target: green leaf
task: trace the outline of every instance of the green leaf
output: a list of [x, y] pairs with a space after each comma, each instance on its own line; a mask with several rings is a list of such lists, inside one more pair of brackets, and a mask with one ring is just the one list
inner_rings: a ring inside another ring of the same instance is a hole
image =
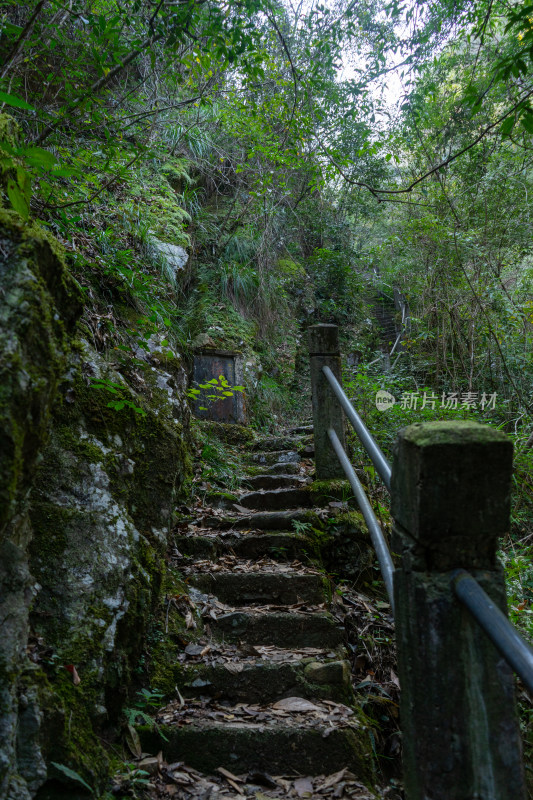
[[500, 131], [503, 136], [507, 136], [510, 132], [514, 126], [515, 121], [513, 117], [508, 117], [502, 124]]
[[80, 176], [80, 171], [73, 167], [59, 166], [58, 167], [54, 166], [52, 169], [52, 174], [56, 177], [71, 177], [75, 175]]
[[90, 793], [94, 795], [94, 791], [78, 773], [66, 766], [62, 764], [55, 762], [50, 762], [53, 766], [72, 780], [78, 782], [91, 792]]
[[8, 105], [27, 110], [36, 110], [25, 101], [17, 96], [13, 95], [0, 91], [0, 103], [4, 103]]
[[10, 179], [7, 185], [7, 194], [13, 209], [19, 213], [24, 219], [28, 219], [29, 215], [29, 204], [24, 192], [22, 191], [14, 180]]
[[520, 123], [525, 129], [528, 133], [533, 134], [533, 113], [525, 113], [521, 118]]
[[35, 147], [31, 147], [24, 150], [22, 154], [31, 166], [39, 167], [43, 167], [46, 169], [51, 169], [57, 162], [57, 158], [51, 153], [43, 148]]

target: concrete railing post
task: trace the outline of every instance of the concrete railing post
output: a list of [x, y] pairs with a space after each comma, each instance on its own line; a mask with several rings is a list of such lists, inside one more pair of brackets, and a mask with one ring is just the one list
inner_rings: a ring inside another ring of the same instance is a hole
[[398, 433], [392, 471], [393, 550], [401, 560], [394, 577], [398, 657], [401, 692], [400, 716], [403, 739], [405, 793], [407, 800], [525, 800], [526, 794], [512, 672], [475, 620], [454, 595], [451, 585], [451, 572], [462, 567], [471, 573], [499, 608], [507, 609], [503, 571], [496, 557], [498, 537], [508, 530], [509, 521], [512, 444], [503, 433], [473, 422], [437, 422], [411, 425]]
[[321, 324], [308, 328], [312, 396], [316, 477], [321, 480], [337, 478], [344, 478], [344, 473], [328, 437], [328, 429], [333, 427], [343, 447], [345, 446], [344, 423], [343, 412], [322, 371], [322, 366], [328, 366], [339, 381], [341, 380], [341, 365], [337, 325]]

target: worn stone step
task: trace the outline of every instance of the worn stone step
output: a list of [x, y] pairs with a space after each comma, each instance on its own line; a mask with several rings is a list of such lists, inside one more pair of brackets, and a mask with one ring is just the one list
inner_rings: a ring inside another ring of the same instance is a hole
[[289, 530], [293, 528], [295, 523], [302, 523], [311, 528], [322, 529], [323, 525], [317, 513], [310, 509], [296, 509], [292, 510], [252, 512], [238, 516], [230, 515], [207, 517], [202, 521], [203, 527], [212, 528], [227, 529], [231, 528], [252, 530], [256, 529], [276, 531]]
[[[243, 654], [241, 659], [218, 664], [198, 664], [186, 666], [181, 681], [180, 690], [184, 696], [208, 695], [234, 702], [261, 703], [271, 703], [283, 697], [298, 696], [310, 699], [319, 698], [350, 703], [354, 700], [349, 663], [342, 654], [324, 651], [320, 654], [302, 655], [296, 661], [294, 652], [280, 649], [271, 654], [263, 656], [250, 663], [252, 659]], [[279, 660], [272, 660], [272, 655], [277, 656]]]
[[290, 435], [297, 434], [313, 434], [313, 427], [312, 423], [307, 425], [302, 425], [288, 428], [286, 432]]
[[247, 493], [240, 496], [238, 503], [241, 507], [263, 511], [280, 510], [310, 506], [312, 503], [312, 498], [308, 489], [304, 488], [281, 488]]
[[252, 513], [239, 518], [234, 518], [232, 524], [238, 528], [273, 530], [286, 530], [292, 528], [294, 522], [305, 524], [318, 529], [323, 527], [319, 517], [314, 511], [307, 509], [297, 509], [293, 510], [273, 511], [267, 511]]
[[245, 485], [255, 490], [261, 489], [265, 489], [300, 488], [306, 485], [308, 479], [296, 475], [284, 474], [269, 474], [268, 473], [249, 477], [244, 480]]
[[215, 596], [221, 601], [234, 605], [265, 604], [290, 605], [301, 602], [311, 605], [323, 603], [328, 586], [322, 574], [291, 571], [286, 573], [276, 572], [240, 572], [220, 571], [215, 573], [203, 572], [190, 574], [189, 579], [190, 583], [201, 591]]
[[243, 459], [245, 463], [263, 465], [272, 465], [280, 463], [299, 463], [301, 459], [299, 453], [295, 450], [282, 450], [278, 451], [265, 451], [249, 453]]
[[252, 451], [264, 451], [268, 452], [272, 451], [293, 450], [297, 450], [302, 443], [302, 437], [294, 436], [279, 436], [277, 437], [261, 437], [257, 439], [249, 449]]
[[198, 558], [215, 558], [226, 553], [231, 552], [241, 558], [259, 558], [265, 555], [278, 560], [284, 560], [298, 558], [314, 554], [314, 543], [306, 536], [286, 531], [245, 534], [236, 531], [231, 533], [214, 533], [210, 535], [177, 535], [175, 539], [176, 547], [181, 554]]
[[211, 491], [206, 494], [203, 501], [205, 505], [214, 508], [225, 510], [234, 510], [234, 505], [239, 503], [239, 497], [236, 493], [219, 490], [221, 491]]
[[249, 644], [271, 644], [282, 647], [293, 648], [306, 647], [335, 648], [343, 642], [344, 632], [334, 618], [326, 611], [317, 611], [313, 613], [303, 613], [295, 610], [290, 612], [262, 612], [251, 610], [236, 610], [220, 616], [215, 620], [208, 622], [213, 634], [231, 642], [245, 641]]
[[295, 475], [300, 473], [300, 463], [299, 462], [280, 462], [264, 466], [258, 466], [254, 467], [254, 475], [262, 475], [266, 474], [273, 475], [281, 474], [286, 475], [292, 474]]
[[289, 718], [245, 722], [240, 719], [231, 719], [233, 707], [228, 705], [225, 716], [221, 711], [218, 718], [210, 718], [205, 714], [195, 716], [185, 709], [188, 714], [187, 725], [178, 719], [175, 724], [165, 723], [168, 714], [158, 714], [157, 728], [140, 727], [139, 731], [142, 749], [148, 752], [162, 751], [167, 762], [179, 761], [206, 773], [213, 773], [221, 766], [234, 774], [245, 773], [253, 769], [274, 774], [331, 774], [347, 767], [363, 781], [372, 781], [372, 750], [367, 728], [355, 715], [343, 724], [332, 725], [315, 719]]

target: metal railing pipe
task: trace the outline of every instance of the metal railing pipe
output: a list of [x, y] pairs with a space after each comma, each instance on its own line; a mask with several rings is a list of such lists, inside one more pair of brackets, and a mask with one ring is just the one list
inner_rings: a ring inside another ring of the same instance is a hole
[[373, 438], [360, 417], [353, 407], [349, 399], [329, 367], [324, 366], [322, 370], [354, 429], [386, 487], [390, 493], [391, 475], [391, 467], [377, 444]]
[[378, 521], [362, 486], [335, 431], [329, 427], [328, 432], [331, 443], [348, 480], [368, 528], [373, 546], [376, 552], [392, 611], [394, 612], [394, 604], [393, 581], [394, 565], [384, 536]]
[[472, 575], [461, 568], [453, 572], [452, 583], [455, 593], [460, 600], [468, 609], [499, 651], [528, 688], [529, 692], [533, 695], [533, 649], [520, 635], [512, 624], [486, 593]]

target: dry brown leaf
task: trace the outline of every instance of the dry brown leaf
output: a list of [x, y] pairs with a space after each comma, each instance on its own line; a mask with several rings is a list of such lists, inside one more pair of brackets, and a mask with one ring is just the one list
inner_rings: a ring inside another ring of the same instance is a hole
[[217, 768], [217, 770], [226, 780], [240, 795], [244, 795], [245, 793], [243, 789], [239, 784], [238, 781], [242, 781], [241, 779], [234, 775], [230, 772], [222, 767]]
[[132, 725], [128, 725], [126, 734], [125, 738], [128, 748], [134, 757], [141, 758], [142, 752], [140, 741], [138, 734], [136, 730]]
[[331, 775], [325, 779], [324, 783], [317, 787], [317, 791], [323, 791], [338, 783], [345, 776], [347, 769], [346, 767], [338, 772]]
[[226, 778], [228, 778], [234, 781], [240, 783], [244, 783], [243, 779], [240, 778], [232, 773], [228, 770], [223, 767], [218, 767], [216, 771], [218, 772]]
[[244, 513], [242, 514], [251, 515], [253, 512], [251, 510], [239, 505], [235, 503], [234, 502], [233, 507], [240, 513]]
[[391, 678], [392, 683], [399, 689], [400, 689], [400, 685], [398, 676], [397, 676], [392, 668], [391, 668], [390, 672]]
[[308, 712], [312, 711], [319, 712], [320, 708], [308, 700], [298, 697], [291, 697], [287, 698], [284, 698], [273, 704], [272, 708], [284, 711], [303, 712]]
[[188, 611], [185, 617], [186, 629], [195, 629], [197, 626], [196, 622], [191, 611]]
[[300, 778], [294, 781], [294, 789], [298, 797], [306, 797], [304, 798], [312, 797], [313, 793], [313, 786], [312, 782], [310, 778], [306, 777], [307, 778]]
[[233, 674], [237, 674], [243, 671], [244, 666], [242, 663], [234, 662], [225, 662], [224, 666], [226, 670]]

